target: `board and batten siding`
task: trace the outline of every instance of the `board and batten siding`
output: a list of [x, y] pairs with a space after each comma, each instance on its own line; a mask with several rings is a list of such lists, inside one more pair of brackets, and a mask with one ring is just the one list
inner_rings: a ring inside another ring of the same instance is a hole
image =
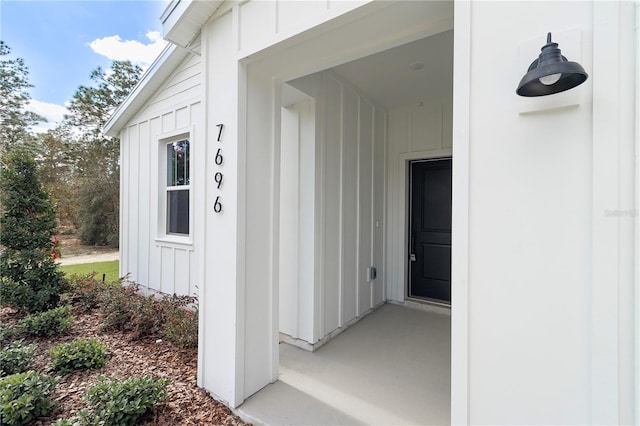
[[387, 183], [387, 221], [386, 226], [387, 240], [386, 275], [387, 285], [386, 299], [401, 302], [405, 301], [407, 293], [408, 254], [407, 249], [408, 209], [408, 163], [413, 160], [452, 157], [452, 99], [434, 99], [389, 110], [388, 128]]
[[[313, 344], [333, 334], [384, 301], [384, 188], [385, 176], [384, 157], [386, 138], [386, 110], [374, 103], [333, 72], [327, 71], [305, 77], [294, 82], [294, 86], [310, 95], [309, 99], [283, 109], [282, 116], [280, 253], [280, 332]], [[377, 279], [368, 280], [368, 270], [371, 266], [378, 269]]]
[[284, 41], [317, 25], [345, 14], [370, 2], [369, 0], [336, 1], [316, 0], [304, 1], [276, 0], [274, 1], [249, 1], [240, 3], [237, 7], [239, 24], [238, 47], [240, 57], [248, 57], [268, 47]]
[[[195, 194], [199, 187], [198, 181], [204, 174], [199, 168], [198, 154], [204, 139], [194, 131], [203, 123], [201, 99], [201, 61], [199, 55], [190, 54], [157, 92], [121, 132], [121, 181], [120, 222], [121, 230], [120, 253], [120, 276], [128, 275], [128, 280], [140, 284], [144, 289], [167, 294], [198, 295], [196, 247], [193, 234], [198, 231], [197, 200]], [[166, 165], [161, 156], [161, 140], [173, 134], [177, 136], [188, 133], [191, 143], [191, 195], [190, 216], [191, 233], [189, 241], [163, 241], [164, 216], [161, 211], [165, 208], [163, 198]]]

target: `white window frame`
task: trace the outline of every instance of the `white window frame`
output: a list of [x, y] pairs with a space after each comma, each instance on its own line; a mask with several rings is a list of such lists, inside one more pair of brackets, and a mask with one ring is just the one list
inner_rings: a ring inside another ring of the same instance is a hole
[[[194, 216], [193, 212], [194, 200], [194, 163], [193, 159], [194, 145], [194, 133], [192, 128], [182, 128], [174, 131], [158, 135], [158, 217], [156, 242], [165, 243], [162, 245], [176, 245], [181, 246], [193, 244], [193, 224]], [[189, 185], [173, 187], [168, 186], [167, 181], [167, 145], [181, 140], [189, 140], [190, 151], [189, 172]], [[189, 190], [189, 234], [168, 233], [168, 193], [172, 190]]]

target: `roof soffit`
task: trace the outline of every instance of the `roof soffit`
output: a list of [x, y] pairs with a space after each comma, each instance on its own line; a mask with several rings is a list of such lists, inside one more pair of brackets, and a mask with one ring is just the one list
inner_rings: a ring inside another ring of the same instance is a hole
[[188, 47], [193, 40], [199, 35], [202, 27], [224, 2], [224, 0], [173, 0], [167, 7], [160, 18], [163, 28], [164, 38], [168, 41], [182, 47]]

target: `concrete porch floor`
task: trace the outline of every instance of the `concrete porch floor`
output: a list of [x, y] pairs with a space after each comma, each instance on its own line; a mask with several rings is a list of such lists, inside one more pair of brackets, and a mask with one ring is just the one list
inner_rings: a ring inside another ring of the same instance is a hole
[[450, 314], [385, 304], [313, 353], [285, 344], [280, 344], [280, 368], [279, 381], [264, 388], [244, 402], [237, 410], [242, 417], [256, 424], [281, 425], [335, 425], [368, 424], [400, 425], [411, 424], [450, 424]]

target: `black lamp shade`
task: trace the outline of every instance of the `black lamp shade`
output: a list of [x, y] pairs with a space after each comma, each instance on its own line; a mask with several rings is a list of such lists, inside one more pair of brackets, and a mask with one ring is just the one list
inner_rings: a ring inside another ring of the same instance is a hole
[[[551, 42], [551, 33], [548, 33], [547, 40], [547, 44], [542, 47], [540, 55], [530, 66], [527, 72], [521, 80], [516, 91], [517, 95], [528, 97], [544, 96], [565, 91], [577, 86], [587, 80], [588, 75], [580, 64], [568, 61], [561, 53], [557, 43]], [[544, 80], [548, 84], [543, 84]]]

